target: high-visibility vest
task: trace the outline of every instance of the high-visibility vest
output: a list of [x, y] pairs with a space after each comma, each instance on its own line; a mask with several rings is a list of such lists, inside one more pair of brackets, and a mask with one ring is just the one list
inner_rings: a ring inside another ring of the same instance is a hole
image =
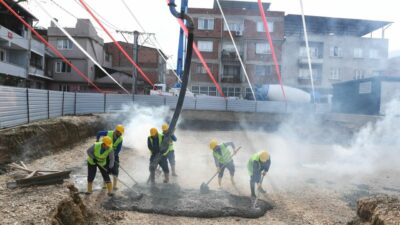
[[231, 154], [229, 150], [227, 148], [225, 144], [220, 144], [222, 145], [219, 145], [221, 152], [221, 154], [220, 154], [215, 151], [213, 151], [214, 158], [215, 157], [218, 161], [218, 162], [224, 165], [225, 165], [231, 161]]
[[115, 141], [114, 143], [114, 132], [116, 131], [110, 130], [112, 131], [108, 131], [107, 136], [111, 138], [112, 141], [113, 139], [113, 150], [116, 150], [117, 147], [123, 140], [122, 136], [119, 136]]
[[[163, 134], [158, 133], [158, 138], [159, 146], [161, 149], [161, 145], [163, 138]], [[149, 138], [152, 146], [153, 146], [153, 140], [152, 136], [147, 137]]]
[[167, 153], [174, 151], [174, 146], [172, 138], [169, 142], [169, 146], [167, 150], [163, 155], [166, 156], [169, 154]]
[[[111, 146], [102, 153], [101, 152], [102, 146], [102, 142], [96, 142], [94, 145], [94, 155], [97, 161], [97, 164], [104, 167], [106, 164], [106, 160], [109, 155], [113, 150], [113, 149]], [[92, 158], [89, 156], [87, 160], [89, 164], [94, 165], [96, 165], [95, 164]]]
[[251, 177], [252, 176], [254, 171], [253, 170], [254, 163], [255, 161], [260, 162], [260, 153], [255, 153], [249, 160], [247, 166], [248, 170], [248, 173]]

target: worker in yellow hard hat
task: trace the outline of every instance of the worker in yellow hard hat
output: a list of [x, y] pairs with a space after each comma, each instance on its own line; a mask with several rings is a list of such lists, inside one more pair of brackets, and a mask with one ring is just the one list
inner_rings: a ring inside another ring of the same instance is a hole
[[169, 181], [169, 172], [168, 163], [166, 157], [162, 155], [161, 149], [161, 145], [164, 137], [163, 134], [159, 133], [157, 129], [155, 128], [151, 128], [150, 131], [150, 136], [149, 136], [147, 141], [148, 147], [151, 153], [149, 169], [150, 173], [150, 181], [152, 185], [155, 184], [155, 172], [158, 165], [161, 167], [164, 173], [164, 183], [168, 183]]
[[[88, 169], [88, 175], [87, 182], [88, 180], [87, 189], [87, 194], [91, 194], [93, 190], [93, 182], [95, 178], [98, 167], [102, 175], [103, 179], [106, 184], [108, 195], [112, 195], [112, 189], [113, 191], [111, 180], [107, 170], [113, 168], [114, 164], [114, 156], [112, 143], [112, 139], [107, 136], [102, 138], [101, 142], [95, 142], [87, 151], [88, 159], [87, 157]], [[108, 169], [107, 167], [107, 158], [109, 159]]]
[[234, 180], [235, 166], [232, 157], [231, 153], [228, 149], [229, 145], [234, 151], [235, 147], [235, 146], [233, 142], [227, 142], [220, 144], [219, 145], [217, 139], [213, 139], [212, 141], [211, 139], [209, 146], [212, 151], [213, 151], [213, 155], [216, 167], [217, 167], [217, 171], [219, 172], [218, 177], [218, 181], [219, 187], [221, 187], [222, 179], [226, 167], [229, 170], [231, 178], [231, 182], [234, 186], [235, 184]]
[[119, 167], [120, 164], [119, 155], [121, 151], [123, 142], [123, 139], [122, 134], [123, 136], [125, 130], [123, 125], [117, 125], [114, 130], [104, 131], [99, 131], [96, 136], [96, 141], [99, 141], [100, 137], [105, 136], [109, 136], [112, 140], [112, 146], [114, 153], [115, 162], [114, 167], [109, 171], [112, 173], [113, 177], [113, 188], [116, 189], [118, 188], [117, 183], [118, 183]]
[[[172, 176], [177, 176], [175, 167], [176, 163], [175, 161], [174, 146], [173, 142], [176, 142], [177, 140], [176, 136], [173, 134], [171, 134], [171, 138], [167, 151], [163, 154], [167, 159], [171, 167]], [[169, 125], [166, 123], [165, 122], [162, 126], [163, 135], [165, 136], [166, 135], [169, 133]]]
[[255, 186], [257, 183], [257, 187], [259, 192], [263, 194], [267, 192], [262, 188], [261, 180], [261, 176], [264, 177], [269, 170], [271, 163], [270, 155], [267, 150], [266, 152], [265, 150], [254, 154], [249, 160], [247, 165], [249, 176], [250, 174], [250, 179], [251, 197], [254, 198], [256, 197], [255, 190]]

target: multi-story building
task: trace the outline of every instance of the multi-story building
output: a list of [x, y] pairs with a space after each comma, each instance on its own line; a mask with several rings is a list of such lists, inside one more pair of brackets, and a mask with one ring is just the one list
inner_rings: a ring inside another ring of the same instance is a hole
[[396, 56], [398, 57], [393, 57], [388, 60], [388, 64], [385, 75], [390, 76], [399, 76], [400, 78], [400, 56]]
[[[154, 83], [165, 83], [165, 79], [167, 72], [166, 63], [160, 55], [157, 49], [150, 47], [139, 45], [138, 48], [138, 54], [137, 63], [138, 65], [149, 79]], [[133, 66], [118, 48], [112, 43], [106, 43], [104, 47], [106, 52], [112, 59], [112, 68], [117, 71], [120, 71], [118, 78], [126, 84], [128, 89], [130, 90], [132, 86], [132, 76], [134, 68]], [[152, 89], [151, 85], [146, 82], [140, 74], [139, 71], [137, 75], [136, 86], [136, 93], [148, 93], [148, 91]], [[124, 42], [119, 42], [119, 43], [129, 55], [133, 60], [133, 44]], [[167, 57], [164, 55], [165, 59]]]
[[[2, 5], [0, 5], [0, 9], [3, 13], [0, 14], [0, 85], [5, 85], [36, 88], [47, 88], [47, 82], [52, 79], [44, 74], [45, 57], [50, 55], [45, 50], [44, 44], [39, 41], [34, 37], [32, 37], [31, 31], [26, 27], [17, 19]], [[6, 0], [4, 1], [8, 4], [26, 20], [28, 24], [32, 25], [33, 22], [38, 20], [30, 13], [22, 7], [13, 1]]]
[[[388, 41], [384, 36], [384, 31], [391, 22], [377, 21], [311, 16], [305, 17], [309, 43], [313, 78], [316, 92], [323, 95], [331, 93], [333, 83], [338, 82], [364, 78], [378, 75], [382, 75], [385, 70], [388, 57]], [[311, 87], [310, 73], [301, 15], [285, 15], [285, 41], [283, 47], [282, 64], [283, 84], [295, 87], [310, 91]], [[382, 36], [379, 38], [372, 38], [372, 32], [382, 28]]]
[[[216, 80], [222, 88], [223, 91], [226, 96], [234, 96], [246, 98], [251, 98], [251, 93], [249, 86], [225, 24], [220, 11], [216, 2], [214, 2], [214, 7], [209, 9], [203, 8], [189, 8], [188, 13], [194, 18], [195, 26], [195, 41]], [[230, 30], [232, 31], [234, 38], [252, 85], [270, 83], [277, 83], [277, 77], [272, 59], [271, 50], [265, 35], [264, 26], [260, 14], [257, 2], [229, 1], [220, 1], [222, 9], [227, 18]], [[191, 68], [191, 76], [189, 87], [195, 94], [218, 95], [216, 88], [206, 71], [194, 53]], [[284, 12], [272, 11], [268, 11], [270, 3], [263, 3], [264, 8], [268, 19], [268, 25], [273, 41], [275, 51], [280, 65], [282, 46], [284, 39]]]
[[[47, 32], [48, 42], [57, 48], [58, 51], [83, 73], [91, 81], [95, 83], [97, 79], [103, 76], [103, 74], [91, 60], [72, 43], [56, 25], [52, 23]], [[105, 53], [103, 40], [97, 33], [89, 19], [78, 19], [75, 28], [64, 28], [98, 63], [104, 67], [111, 67], [111, 58]], [[51, 89], [65, 91], [93, 91], [93, 87], [89, 85], [85, 79], [78, 75], [76, 71], [72, 70], [70, 66], [57, 56], [55, 56], [49, 65], [48, 72], [49, 70], [54, 80], [51, 85]]]

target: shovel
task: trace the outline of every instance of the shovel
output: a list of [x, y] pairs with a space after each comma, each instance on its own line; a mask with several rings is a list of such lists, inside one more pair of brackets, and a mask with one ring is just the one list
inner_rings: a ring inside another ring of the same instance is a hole
[[[216, 177], [219, 172], [218, 170], [208, 181], [208, 182], [205, 183], [203, 182], [200, 187], [200, 193], [205, 194], [209, 192], [209, 189], [208, 184]], [[242, 147], [238, 147], [231, 156], [230, 160], [229, 161], [233, 158], [233, 157], [241, 148]], [[226, 165], [223, 165], [221, 169], [225, 168]]]
[[[252, 207], [254, 209], [259, 209], [261, 208], [257, 207], [257, 203], [260, 195], [261, 195], [259, 188], [257, 191], [257, 195]], [[261, 177], [260, 183], [261, 185], [265, 176], [265, 174]]]

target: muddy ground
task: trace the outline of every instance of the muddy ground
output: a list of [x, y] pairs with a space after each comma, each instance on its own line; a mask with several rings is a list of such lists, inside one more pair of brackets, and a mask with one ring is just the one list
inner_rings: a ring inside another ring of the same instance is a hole
[[[345, 224], [356, 216], [355, 203], [358, 198], [376, 193], [384, 193], [400, 196], [400, 189], [399, 168], [388, 169], [358, 175], [342, 173], [338, 175], [331, 171], [327, 172], [310, 165], [317, 163], [323, 164], [329, 160], [332, 149], [332, 145], [308, 143], [298, 139], [292, 139], [260, 130], [245, 131], [237, 130], [230, 131], [178, 130], [176, 134], [178, 138], [176, 149], [177, 169], [178, 177], [172, 177], [171, 182], [187, 189], [199, 190], [200, 184], [213, 175], [215, 168], [211, 153], [207, 146], [210, 138], [217, 138], [222, 141], [235, 141], [236, 145], [243, 147], [235, 159], [237, 188], [233, 188], [230, 184], [228, 172], [224, 177], [222, 190], [237, 195], [250, 196], [249, 181], [246, 169], [246, 163], [251, 154], [262, 149], [268, 149], [271, 153], [272, 164], [271, 169], [264, 182], [264, 187], [268, 192], [262, 199], [273, 204], [273, 209], [258, 219], [248, 219], [236, 217], [206, 219], [183, 217], [177, 217], [128, 211], [114, 211], [106, 210], [101, 206], [108, 198], [105, 191], [101, 189], [102, 182], [100, 174], [96, 177], [95, 193], [90, 196], [81, 195], [83, 201], [89, 209], [106, 216], [98, 217], [98, 221], [92, 221], [88, 224], [227, 224]], [[85, 191], [86, 181], [86, 150], [93, 142], [95, 138], [90, 138], [80, 142], [77, 146], [27, 163], [28, 167], [62, 170], [67, 169], [73, 171], [70, 180], [62, 185], [35, 187], [11, 190], [6, 188], [6, 182], [10, 181], [16, 177], [21, 176], [21, 172], [10, 171], [0, 176], [0, 224], [50, 224], [50, 216], [60, 201], [68, 196], [67, 184], [72, 183], [81, 191]], [[121, 156], [122, 160], [121, 164], [140, 184], [145, 184], [148, 177], [148, 161], [149, 155], [144, 138], [133, 135], [129, 136], [127, 131], [125, 146]], [[130, 185], [134, 184], [121, 170], [121, 179]], [[217, 183], [215, 179], [209, 186], [213, 190], [218, 191]], [[120, 188], [115, 195], [121, 195], [125, 188]], [[157, 179], [158, 185], [162, 185], [162, 176]]]

